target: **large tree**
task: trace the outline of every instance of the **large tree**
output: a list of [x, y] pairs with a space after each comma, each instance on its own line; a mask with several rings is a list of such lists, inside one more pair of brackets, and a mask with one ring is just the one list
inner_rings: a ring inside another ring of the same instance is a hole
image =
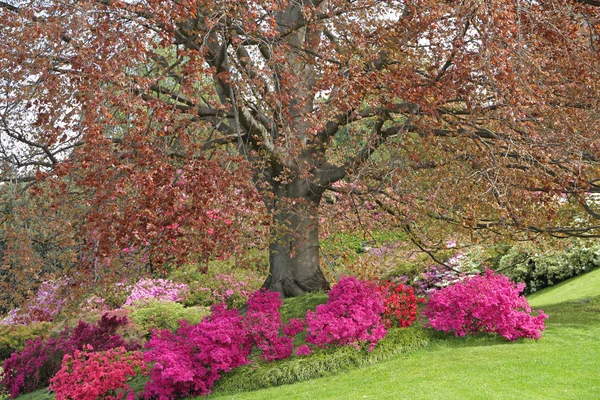
[[[205, 221], [230, 221], [224, 214], [252, 206], [252, 194], [240, 183], [252, 180], [270, 215], [270, 274], [264, 286], [288, 296], [329, 288], [319, 262], [319, 206], [326, 190], [373, 195], [376, 203], [411, 233], [416, 209], [431, 217], [471, 229], [509, 229], [558, 235], [596, 235], [596, 225], [556, 225], [557, 195], [565, 194], [581, 204], [594, 218], [599, 216], [587, 202], [586, 194], [599, 188], [595, 179], [599, 158], [600, 11], [592, 1], [560, 1], [314, 0], [207, 1], [203, 0], [0, 1], [0, 148], [6, 181], [36, 182], [67, 177], [88, 193], [91, 210], [87, 226], [87, 243], [106, 257], [114, 249], [147, 247], [176, 254], [179, 262], [196, 245], [212, 240]], [[367, 182], [361, 185], [338, 184], [358, 176]]]

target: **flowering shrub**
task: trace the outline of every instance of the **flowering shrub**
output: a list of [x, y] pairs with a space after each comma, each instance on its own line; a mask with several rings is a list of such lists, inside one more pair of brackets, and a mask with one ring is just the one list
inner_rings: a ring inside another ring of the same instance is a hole
[[127, 392], [127, 399], [135, 399], [135, 393], [127, 383], [127, 381], [138, 374], [146, 375], [147, 367], [143, 360], [142, 353], [138, 351], [128, 353], [122, 346], [102, 352], [89, 352], [94, 349], [90, 346], [86, 346], [88, 351], [75, 351], [73, 356], [66, 354], [63, 359], [61, 368], [51, 380], [50, 389], [54, 391], [57, 400], [68, 399], [94, 400], [99, 398], [108, 399], [123, 399]]
[[383, 299], [373, 283], [358, 280], [354, 277], [344, 277], [328, 292], [328, 303], [317, 306], [315, 312], [307, 311], [306, 319], [308, 324], [306, 341], [322, 348], [332, 344], [345, 345], [350, 344], [369, 343], [369, 351], [385, 336], [387, 331], [382, 321], [382, 315], [384, 311]]
[[513, 284], [508, 277], [487, 270], [484, 275], [467, 278], [463, 281], [439, 290], [431, 294], [427, 307], [423, 314], [430, 320], [426, 325], [435, 329], [450, 332], [455, 332], [456, 337], [483, 332], [495, 333], [509, 340], [515, 340], [522, 337], [539, 339], [544, 328], [544, 321], [548, 316], [541, 311], [535, 316], [531, 315], [531, 309], [525, 297], [520, 296], [525, 284]]
[[117, 329], [127, 323], [127, 318], [109, 317], [105, 314], [95, 326], [82, 321], [71, 331], [68, 327], [62, 331], [58, 337], [45, 339], [37, 338], [26, 342], [22, 352], [14, 352], [4, 364], [5, 375], [0, 382], [0, 386], [7, 387], [12, 397], [47, 386], [51, 377], [59, 371], [63, 355], [67, 354], [73, 355], [76, 350], [84, 350], [89, 344], [99, 351], [108, 350], [115, 347], [124, 347], [129, 350], [135, 350], [140, 347], [136, 342], [127, 343], [116, 333]]
[[[283, 305], [278, 292], [270, 292], [263, 289], [250, 295], [248, 302], [248, 310], [244, 320], [249, 338], [252, 344], [257, 346], [262, 353], [259, 357], [264, 360], [269, 361], [284, 359], [292, 355], [293, 351], [292, 340], [298, 328], [298, 321], [294, 322], [294, 326], [285, 327], [286, 336], [279, 337], [279, 331], [281, 327], [281, 317], [278, 309]], [[300, 325], [300, 332], [302, 329], [302, 325]]]
[[65, 282], [49, 281], [45, 281], [39, 287], [35, 297], [29, 300], [26, 305], [22, 308], [13, 309], [4, 319], [0, 320], [0, 324], [7, 325], [14, 325], [19, 324], [26, 325], [37, 322], [53, 321], [55, 317], [65, 305], [66, 299], [62, 296], [60, 292], [65, 286]]
[[154, 363], [150, 371], [151, 380], [147, 384], [145, 390], [146, 398], [169, 398], [208, 394], [221, 373], [226, 372], [236, 367], [247, 363], [250, 347], [243, 321], [237, 310], [228, 310], [221, 306], [216, 306], [210, 316], [204, 319], [197, 325], [190, 325], [183, 320], [176, 334], [168, 330], [154, 331], [151, 339], [146, 346], [149, 350], [144, 355], [145, 362]]
[[176, 302], [184, 300], [186, 294], [188, 289], [187, 285], [183, 283], [176, 283], [169, 280], [161, 279], [141, 279], [133, 288], [131, 293], [124, 303], [126, 307], [145, 300], [160, 300]]
[[384, 303], [384, 310], [383, 319], [386, 327], [390, 328], [394, 326], [404, 327], [408, 327], [415, 321], [417, 314], [417, 302], [422, 300], [417, 300], [412, 287], [400, 284], [395, 284], [391, 282], [385, 282], [377, 287], [378, 292], [382, 295]]

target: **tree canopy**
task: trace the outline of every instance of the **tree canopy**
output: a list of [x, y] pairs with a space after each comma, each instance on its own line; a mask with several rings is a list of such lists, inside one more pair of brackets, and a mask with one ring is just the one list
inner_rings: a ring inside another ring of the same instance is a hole
[[[0, 156], [3, 181], [33, 185], [32, 189], [59, 200], [69, 196], [83, 205], [78, 233], [87, 255], [79, 258], [93, 264], [134, 249], [158, 268], [167, 261], [186, 262], [190, 254], [214, 255], [229, 252], [250, 229], [270, 228], [270, 274], [264, 286], [288, 296], [329, 287], [319, 267], [319, 206], [326, 191], [370, 197], [392, 223], [415, 236], [421, 217], [442, 221], [462, 230], [569, 236], [596, 237], [600, 227], [591, 194], [598, 192], [600, 73], [599, 69], [600, 9], [598, 1], [505, 1], [369, 0], [143, 1], [95, 0], [37, 1], [0, 1]], [[576, 207], [588, 214], [573, 223]]]

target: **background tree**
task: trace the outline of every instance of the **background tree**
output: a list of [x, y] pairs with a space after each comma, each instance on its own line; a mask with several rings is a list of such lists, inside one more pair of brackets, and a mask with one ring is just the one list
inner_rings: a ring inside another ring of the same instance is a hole
[[[319, 206], [326, 190], [371, 195], [394, 222], [416, 238], [418, 214], [449, 222], [462, 229], [595, 236], [598, 225], [574, 226], [560, 222], [558, 196], [564, 194], [595, 218], [599, 216], [587, 203], [587, 193], [597, 191], [598, 133], [598, 65], [599, 9], [586, 2], [462, 1], [405, 0], [219, 1], [96, 1], [0, 1], [0, 90], [3, 164], [7, 166], [4, 180], [27, 182], [74, 177], [74, 184], [90, 196], [85, 235], [87, 247], [106, 258], [124, 248], [149, 249], [156, 266], [164, 265], [168, 253], [174, 262], [184, 261], [191, 248], [201, 248], [206, 255], [216, 249], [206, 221], [218, 221], [234, 228], [233, 219], [218, 213], [260, 212], [253, 199], [258, 192], [270, 217], [270, 274], [264, 286], [288, 296], [329, 287], [319, 263]], [[236, 243], [235, 235], [225, 235], [219, 249]], [[337, 184], [360, 178], [360, 185]], [[257, 191], [242, 183], [252, 180]]]

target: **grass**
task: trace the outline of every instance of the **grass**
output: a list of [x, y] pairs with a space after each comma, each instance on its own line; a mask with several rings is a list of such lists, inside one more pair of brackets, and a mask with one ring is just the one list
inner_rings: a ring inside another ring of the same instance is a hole
[[572, 301], [584, 301], [600, 295], [600, 268], [591, 271], [572, 279], [565, 281], [553, 286], [532, 294], [528, 296], [528, 300], [533, 307], [538, 307], [544, 305], [552, 305]]

